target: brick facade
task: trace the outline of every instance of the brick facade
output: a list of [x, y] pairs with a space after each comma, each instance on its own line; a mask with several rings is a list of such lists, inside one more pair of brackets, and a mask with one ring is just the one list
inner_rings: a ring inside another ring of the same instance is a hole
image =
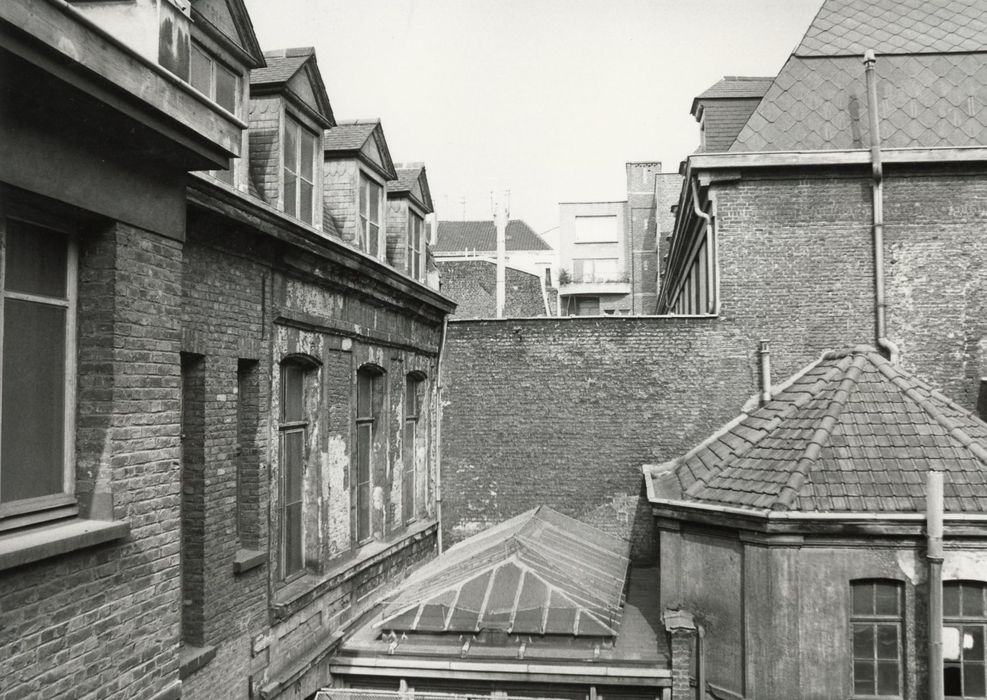
[[717, 319], [617, 318], [456, 321], [449, 324], [444, 375], [443, 452], [443, 528], [450, 543], [542, 503], [601, 527], [612, 517], [623, 523], [635, 521], [635, 557], [647, 557], [653, 545], [648, 509], [637, 506], [642, 485], [641, 464], [674, 458], [735, 414], [756, 389], [757, 370], [754, 344]]

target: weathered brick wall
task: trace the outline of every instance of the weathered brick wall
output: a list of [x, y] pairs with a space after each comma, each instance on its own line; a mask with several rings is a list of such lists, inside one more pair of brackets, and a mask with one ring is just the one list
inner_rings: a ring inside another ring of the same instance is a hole
[[249, 146], [248, 151], [250, 180], [257, 190], [257, 194], [268, 203], [277, 206], [280, 198], [281, 154], [281, 99], [276, 97], [251, 98], [249, 108]]
[[[748, 178], [732, 185], [717, 185], [715, 194], [723, 318], [737, 324], [746, 337], [771, 340], [774, 379], [780, 381], [829, 348], [875, 341], [870, 178], [818, 177], [796, 179]], [[941, 388], [949, 396], [970, 409], [975, 409], [979, 378], [987, 369], [984, 354], [987, 336], [987, 281], [981, 264], [987, 253], [987, 179], [980, 174], [928, 175], [891, 172], [885, 180], [885, 264], [889, 337], [902, 349], [902, 365]]]
[[360, 248], [358, 215], [359, 199], [359, 169], [356, 159], [328, 159], [324, 161], [323, 176], [323, 211], [325, 220], [331, 220], [336, 233], [345, 241]]
[[[183, 680], [183, 698], [245, 696], [248, 690], [307, 695], [329, 680], [326, 664], [306, 665], [340, 633], [342, 626], [376, 600], [376, 593], [400, 580], [408, 568], [433, 555], [435, 543], [434, 529], [417, 533], [434, 515], [434, 476], [424, 469], [418, 474], [419, 520], [408, 530], [401, 495], [404, 381], [408, 372], [420, 372], [425, 378], [420, 451], [434, 465], [433, 391], [440, 322], [394, 308], [403, 300], [370, 275], [361, 276], [357, 291], [342, 288], [338, 280], [353, 272], [327, 269], [326, 259], [279, 246], [239, 225], [225, 224], [193, 208], [185, 247], [182, 313], [182, 351], [204, 358], [204, 441], [204, 643], [215, 647], [215, 657]], [[281, 360], [293, 354], [305, 354], [321, 362], [306, 373], [307, 447], [304, 487], [305, 574], [286, 583], [281, 570], [281, 478], [278, 430]], [[352, 542], [351, 465], [356, 370], [368, 361], [384, 370], [386, 392], [375, 454], [381, 528], [373, 547], [384, 549], [367, 562]], [[257, 518], [251, 546], [268, 554], [262, 567], [234, 574], [234, 556], [245, 547], [242, 506], [249, 503]], [[245, 419], [244, 360], [257, 375], [251, 403], [256, 419]], [[248, 470], [254, 480], [238, 485], [238, 471], [250, 442], [258, 460]]]
[[126, 539], [23, 566], [0, 575], [0, 697], [105, 698], [150, 697], [178, 680], [179, 598], [178, 458], [179, 446], [178, 306], [180, 295], [180, 244], [118, 223], [97, 234], [80, 237], [79, 288], [79, 363], [77, 449], [81, 500], [101, 515], [129, 522], [130, 534]]
[[647, 508], [638, 508], [636, 500], [643, 486], [640, 465], [675, 458], [735, 414], [756, 389], [755, 344], [720, 320], [619, 317], [450, 322], [444, 362], [444, 398], [442, 462], [444, 531], [450, 543], [542, 503], [599, 525], [610, 517], [622, 522], [637, 519], [636, 554], [643, 557], [654, 543]]
[[628, 242], [630, 254], [629, 271], [633, 285], [632, 292], [632, 308], [634, 313], [641, 314], [653, 313], [657, 299], [657, 260], [656, 177], [660, 177], [661, 162], [645, 163], [626, 163], [627, 194], [628, 200], [627, 208]]

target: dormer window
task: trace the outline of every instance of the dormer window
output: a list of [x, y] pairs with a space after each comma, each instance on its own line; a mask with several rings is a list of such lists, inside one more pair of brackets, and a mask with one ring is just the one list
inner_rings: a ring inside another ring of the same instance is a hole
[[283, 172], [284, 184], [283, 211], [310, 224], [314, 222], [314, 184], [315, 160], [317, 153], [318, 137], [289, 116], [285, 114]]
[[239, 76], [234, 72], [223, 65], [211, 54], [197, 44], [193, 44], [191, 52], [191, 70], [190, 81], [191, 85], [214, 102], [232, 114], [237, 114], [237, 97], [239, 93]]
[[408, 223], [407, 258], [407, 271], [410, 276], [417, 280], [421, 278], [422, 272], [424, 219], [416, 214], [410, 212]]
[[360, 214], [361, 236], [363, 250], [375, 258], [381, 257], [381, 250], [380, 239], [383, 189], [380, 184], [361, 174], [360, 185]]

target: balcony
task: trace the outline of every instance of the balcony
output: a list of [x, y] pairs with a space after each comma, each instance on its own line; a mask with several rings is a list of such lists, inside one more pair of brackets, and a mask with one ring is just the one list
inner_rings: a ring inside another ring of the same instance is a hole
[[631, 293], [631, 285], [628, 275], [609, 276], [589, 274], [571, 275], [562, 269], [559, 276], [559, 294], [563, 296], [594, 295], [622, 295]]

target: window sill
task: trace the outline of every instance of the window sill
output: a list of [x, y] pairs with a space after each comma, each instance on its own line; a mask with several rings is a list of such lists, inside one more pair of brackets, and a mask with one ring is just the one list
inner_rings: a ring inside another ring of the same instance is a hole
[[267, 560], [267, 553], [259, 550], [243, 549], [238, 549], [235, 554], [233, 565], [234, 574], [242, 574], [263, 565]]
[[208, 664], [216, 656], [216, 648], [213, 646], [207, 646], [201, 647], [182, 644], [180, 651], [180, 668], [179, 675], [181, 680], [184, 680]]
[[370, 567], [385, 560], [400, 550], [434, 533], [437, 528], [437, 520], [421, 520], [410, 525], [394, 539], [383, 541], [373, 541], [360, 547], [347, 558], [341, 561], [320, 577], [310, 573], [285, 586], [275, 594], [272, 609], [275, 619], [284, 620], [311, 603], [326, 592], [340, 585]]
[[129, 524], [122, 521], [107, 521], [75, 519], [3, 534], [0, 538], [0, 571], [20, 566], [126, 537], [129, 533]]

